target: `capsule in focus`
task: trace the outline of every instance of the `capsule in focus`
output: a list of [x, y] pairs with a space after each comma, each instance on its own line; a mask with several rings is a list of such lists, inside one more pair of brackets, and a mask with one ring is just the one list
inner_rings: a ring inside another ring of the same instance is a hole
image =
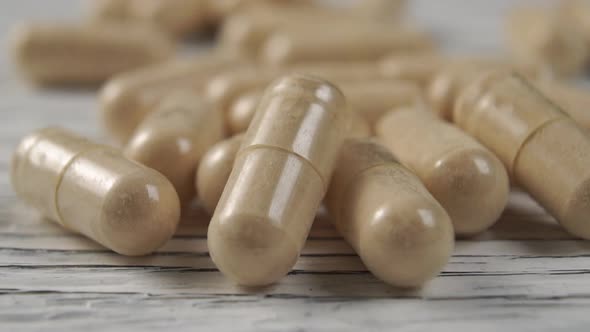
[[208, 229], [208, 245], [212, 259], [223, 273], [238, 284], [248, 286], [259, 286], [271, 284], [286, 275], [295, 263], [308, 235], [312, 223], [325, 193], [346, 131], [349, 125], [349, 114], [342, 93], [335, 87], [325, 81], [308, 76], [290, 75], [277, 80], [267, 89], [252, 123], [245, 135], [243, 144], [236, 158], [233, 169]]
[[443, 208], [432, 196], [416, 176], [399, 164], [390, 152], [381, 145], [369, 140], [349, 139], [343, 144], [325, 201], [333, 223], [346, 240], [355, 250], [365, 265], [375, 276], [392, 285], [400, 287], [415, 287], [421, 285], [438, 274], [448, 261], [452, 253], [454, 242], [453, 226], [449, 217]]
[[158, 108], [141, 123], [125, 148], [124, 155], [129, 158], [156, 170], [168, 178], [175, 188], [182, 203], [187, 203], [195, 197], [194, 181], [195, 171], [199, 161], [208, 148], [223, 138], [224, 134], [224, 127], [222, 115], [215, 109], [211, 103], [198, 94], [186, 91], [174, 93], [164, 99]]
[[509, 192], [509, 179], [503, 164], [486, 148], [461, 130], [441, 120], [433, 114], [424, 110], [408, 109], [401, 109], [393, 111], [384, 117], [377, 126], [376, 132], [379, 138], [403, 164], [415, 172], [435, 198], [436, 198], [450, 215], [456, 235], [467, 236], [482, 232], [494, 224], [500, 216], [507, 203]]
[[118, 151], [106, 146], [98, 145], [65, 130], [57, 128], [47, 128], [35, 132], [25, 137], [18, 146], [12, 160], [11, 177], [13, 187], [18, 197], [41, 212], [46, 217], [73, 231], [81, 233], [115, 252], [125, 255], [142, 255], [151, 253], [160, 247], [171, 238], [175, 231], [180, 215], [180, 203], [174, 188], [166, 178], [156, 171], [125, 158]]

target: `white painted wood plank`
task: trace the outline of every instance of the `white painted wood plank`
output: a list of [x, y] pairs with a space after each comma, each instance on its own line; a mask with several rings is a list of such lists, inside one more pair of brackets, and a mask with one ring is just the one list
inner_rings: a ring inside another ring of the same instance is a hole
[[235, 330], [258, 332], [263, 331], [303, 331], [307, 330], [342, 331], [393, 330], [398, 331], [431, 331], [435, 325], [436, 331], [503, 331], [538, 332], [562, 330], [573, 331], [587, 331], [587, 325], [578, 318], [585, 316], [590, 308], [590, 298], [568, 299], [534, 299], [442, 300], [430, 301], [410, 299], [393, 301], [384, 299], [360, 300], [327, 299], [316, 301], [305, 298], [266, 298], [254, 296], [225, 297], [161, 296], [93, 294], [14, 294], [0, 297], [0, 319], [7, 330], [15, 331], [25, 323], [30, 330], [57, 331], [71, 330], [102, 331], [122, 328], [140, 331], [164, 329], [177, 332], [200, 330], [204, 331], [227, 330], [228, 324], [233, 324]]

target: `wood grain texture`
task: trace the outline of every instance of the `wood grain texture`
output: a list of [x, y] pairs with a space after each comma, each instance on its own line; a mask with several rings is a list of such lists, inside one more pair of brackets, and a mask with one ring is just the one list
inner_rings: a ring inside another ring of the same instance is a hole
[[[361, 330], [438, 331], [476, 330], [481, 331], [588, 331], [590, 312], [590, 243], [573, 238], [524, 193], [514, 189], [509, 205], [498, 224], [484, 234], [458, 241], [453, 257], [440, 276], [421, 289], [405, 290], [389, 287], [371, 276], [358, 258], [332, 227], [325, 216], [319, 216], [294, 271], [277, 285], [254, 291], [233, 286], [216, 270], [208, 255], [205, 238], [208, 217], [198, 206], [186, 211], [176, 236], [153, 256], [134, 258], [122, 257], [79, 235], [68, 232], [51, 222], [44, 220], [14, 197], [8, 176], [11, 152], [22, 136], [39, 127], [58, 124], [105, 142], [99, 125], [95, 91], [38, 90], [20, 81], [9, 61], [8, 52], [0, 52], [0, 331], [64, 331], [145, 330], [300, 331], [357, 331]], [[436, 30], [448, 50], [474, 52], [498, 51], [501, 43], [500, 17], [514, 1], [454, 0], [441, 1], [417, 0], [412, 4], [414, 15], [423, 25]], [[74, 0], [52, 0], [52, 6], [39, 6], [38, 0], [21, 0], [4, 4], [0, 13], [0, 31], [5, 31], [19, 19], [75, 18], [82, 10], [82, 2]]]

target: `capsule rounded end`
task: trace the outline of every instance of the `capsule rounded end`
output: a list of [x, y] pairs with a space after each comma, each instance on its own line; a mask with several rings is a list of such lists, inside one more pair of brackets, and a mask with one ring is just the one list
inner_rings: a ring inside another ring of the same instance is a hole
[[424, 180], [429, 190], [445, 209], [451, 218], [457, 235], [467, 236], [482, 232], [492, 226], [500, 216], [506, 206], [510, 189], [508, 175], [502, 163], [494, 155], [483, 149], [467, 149], [452, 153], [437, 161], [433, 170]]
[[257, 92], [246, 94], [240, 97], [233, 103], [228, 112], [228, 116], [227, 120], [228, 126], [231, 132], [235, 134], [238, 133], [245, 132], [253, 118], [257, 108], [259, 101], [261, 98], [261, 94]]
[[[403, 206], [391, 206], [385, 205], [375, 211], [361, 231], [359, 244], [360, 248], [361, 258], [369, 270], [382, 280], [397, 287], [418, 287], [436, 276], [448, 261], [454, 247], [454, 237], [452, 224], [447, 214], [434, 200], [414, 199], [402, 201]], [[408, 206], [413, 206], [409, 213]]]
[[120, 143], [125, 143], [129, 140], [135, 129], [145, 114], [141, 105], [137, 103], [137, 99], [124, 88], [125, 82], [115, 79], [106, 83], [101, 90], [99, 94], [99, 98], [101, 106], [101, 118], [103, 126], [106, 130], [114, 139]]
[[174, 132], [167, 132], [167, 130], [157, 130], [155, 127], [148, 130], [138, 130], [134, 136], [132, 137], [124, 150], [124, 155], [128, 158], [138, 162], [159, 172], [167, 178], [172, 184], [176, 190], [180, 199], [184, 203], [188, 202], [195, 197], [195, 190], [193, 185], [195, 172], [198, 162], [198, 154], [195, 150], [191, 139], [183, 137]]
[[163, 245], [173, 236], [180, 218], [180, 202], [172, 184], [156, 171], [147, 168], [145, 172], [137, 172], [124, 176], [114, 184], [105, 198], [99, 222], [96, 226], [97, 235], [96, 240], [120, 254], [132, 256], [149, 254]]
[[198, 166], [195, 178], [195, 185], [198, 196], [207, 212], [212, 215], [219, 201], [232, 170], [236, 155], [243, 139], [243, 135], [237, 135], [230, 139], [217, 143], [206, 152], [201, 159]]
[[266, 218], [239, 214], [230, 215], [214, 215], [208, 230], [207, 239], [210, 254], [214, 262], [221, 272], [239, 285], [251, 287], [265, 286], [277, 282], [289, 272], [294, 265], [299, 255], [299, 250], [295, 244], [282, 229]]

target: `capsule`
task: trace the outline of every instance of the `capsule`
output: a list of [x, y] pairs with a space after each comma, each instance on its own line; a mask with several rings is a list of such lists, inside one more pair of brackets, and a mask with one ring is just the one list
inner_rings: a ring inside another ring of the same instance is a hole
[[208, 213], [212, 215], [219, 201], [232, 170], [236, 156], [240, 148], [243, 141], [243, 134], [239, 134], [217, 143], [210, 148], [203, 156], [198, 166], [194, 184], [199, 198], [203, 206]]
[[496, 59], [466, 59], [464, 60], [454, 60], [443, 66], [437, 74], [432, 79], [427, 89], [426, 96], [433, 110], [441, 117], [447, 120], [451, 120], [454, 102], [464, 87], [468, 85], [481, 73], [492, 69], [513, 68], [528, 77], [540, 80], [547, 80], [553, 77], [553, 72], [545, 66], [529, 65], [517, 63], [513, 63]]
[[153, 111], [164, 96], [178, 90], [189, 89], [197, 92], [202, 90], [209, 78], [221, 70], [226, 69], [238, 64], [240, 60], [215, 53], [206, 53], [206, 54], [194, 57], [171, 61], [119, 75], [108, 81], [100, 92], [101, 116], [103, 125], [107, 132], [118, 142], [124, 144], [128, 141], [136, 128], [146, 115]]
[[585, 0], [564, 0], [559, 2], [559, 14], [563, 16], [564, 19], [569, 20], [573, 23], [577, 25], [580, 31], [586, 39], [586, 44], [590, 46], [590, 4]]
[[590, 139], [585, 129], [580, 128], [575, 122], [519, 74], [505, 71], [494, 71], [484, 75], [463, 91], [454, 108], [454, 120], [458, 125], [485, 145], [500, 158], [516, 183], [524, 189], [555, 217], [568, 232], [581, 238], [590, 239], [590, 223], [588, 219], [590, 212], [590, 155]]
[[[356, 116], [361, 119], [359, 123], [363, 126], [366, 124], [370, 132], [380, 118], [390, 109], [405, 106], [411, 107], [424, 105], [425, 103], [421, 90], [417, 85], [411, 83], [394, 80], [380, 79], [360, 81], [346, 81], [337, 85], [344, 94], [347, 100], [348, 105]], [[231, 132], [236, 133], [245, 131], [254, 115], [258, 101], [262, 94], [260, 91], [252, 91], [240, 97], [236, 98], [234, 102], [230, 107], [228, 113], [228, 125]], [[362, 127], [358, 130], [364, 130]]]
[[259, 286], [271, 284], [287, 274], [295, 263], [308, 235], [312, 223], [325, 193], [340, 147], [349, 124], [349, 113], [342, 94], [338, 89], [325, 81], [304, 75], [291, 75], [282, 78], [270, 85], [247, 132], [231, 173], [208, 229], [208, 245], [212, 259], [223, 273], [238, 284], [248, 286]]
[[559, 14], [559, 10], [552, 10], [535, 7], [528, 8], [517, 8], [508, 16], [507, 29], [509, 46], [514, 57], [525, 63], [548, 65], [558, 74], [567, 76], [580, 73], [587, 64], [589, 55], [586, 39], [579, 26], [572, 20]]
[[294, 1], [281, 3], [277, 0], [273, 3], [268, 1], [261, 6], [252, 6], [234, 13], [226, 18], [221, 28], [219, 42], [221, 46], [226, 52], [230, 52], [244, 56], [256, 57], [265, 41], [277, 29], [287, 26], [300, 27], [313, 25], [314, 27], [329, 26], [336, 29], [343, 27], [348, 30], [352, 26], [375, 24], [373, 20], [377, 17], [395, 13], [400, 1], [380, 1], [359, 1], [349, 8], [328, 8], [314, 4], [310, 1]]
[[165, 32], [174, 36], [183, 36], [193, 32], [201, 30], [206, 27], [208, 15], [207, 13], [209, 0], [109, 0], [96, 1], [92, 9], [91, 16], [95, 21], [115, 20], [131, 22], [139, 22], [152, 24]]
[[590, 105], [590, 91], [569, 84], [556, 81], [540, 81], [533, 84], [550, 99], [562, 108], [562, 110], [575, 120], [579, 125], [590, 130], [590, 112], [587, 110]]
[[238, 69], [225, 71], [212, 78], [205, 89], [205, 95], [217, 104], [221, 111], [227, 115], [232, 104], [241, 94], [257, 89], [263, 89], [274, 80], [286, 74], [295, 73], [307, 74], [323, 78], [335, 83], [380, 77], [380, 73], [376, 65], [366, 62], [345, 63], [341, 62], [321, 62], [314, 63], [294, 65], [283, 68], [274, 68], [254, 66], [244, 66]]
[[37, 209], [46, 217], [73, 231], [81, 233], [115, 252], [125, 255], [143, 255], [151, 253], [163, 245], [174, 234], [180, 215], [180, 203], [174, 188], [166, 178], [156, 171], [127, 159], [113, 148], [93, 143], [65, 130], [57, 128], [47, 128], [35, 132], [24, 138], [17, 148], [12, 160], [11, 177], [13, 187], [18, 197]]
[[261, 62], [273, 65], [283, 65], [291, 63], [297, 63], [315, 61], [365, 61], [376, 60], [392, 52], [405, 53], [421, 53], [434, 50], [434, 43], [431, 37], [423, 32], [380, 24], [364, 25], [350, 24], [341, 26], [336, 29], [321, 29], [315, 25], [307, 26], [303, 25], [291, 26], [283, 26], [271, 34], [265, 41], [260, 49], [259, 58]]
[[425, 89], [436, 74], [440, 71], [442, 67], [448, 64], [449, 59], [440, 55], [435, 53], [428, 52], [423, 54], [396, 54], [388, 55], [380, 60], [379, 65], [382, 72], [385, 77], [414, 82]]
[[432, 194], [445, 209], [451, 218], [456, 235], [467, 236], [482, 232], [494, 224], [500, 216], [507, 203], [509, 192], [509, 179], [503, 164], [487, 149], [475, 140], [457, 128], [443, 121], [429, 112], [412, 109], [399, 109], [387, 114], [378, 125], [376, 131], [379, 138], [403, 164], [415, 172]]
[[185, 91], [172, 94], [164, 99], [159, 107], [144, 120], [137, 129], [124, 150], [125, 156], [160, 172], [174, 185], [182, 203], [187, 203], [195, 197], [194, 181], [195, 171], [199, 161], [207, 149], [224, 137], [224, 127], [222, 115], [214, 108], [212, 104], [199, 95], [194, 93]]
[[19, 26], [13, 31], [13, 53], [15, 61], [25, 76], [34, 83], [42, 85], [97, 84], [118, 73], [165, 60], [172, 55], [174, 47], [170, 39], [158, 31], [144, 25], [137, 25], [108, 23], [81, 25], [58, 23], [33, 23]]
[[360, 257], [365, 265], [375, 276], [392, 285], [400, 287], [415, 287], [421, 285], [438, 274], [447, 262], [452, 252], [454, 244], [453, 226], [449, 217], [443, 208], [431, 195], [417, 177], [396, 161], [395, 157], [381, 145], [369, 140], [349, 139], [343, 144], [325, 201], [332, 221], [338, 230]]

